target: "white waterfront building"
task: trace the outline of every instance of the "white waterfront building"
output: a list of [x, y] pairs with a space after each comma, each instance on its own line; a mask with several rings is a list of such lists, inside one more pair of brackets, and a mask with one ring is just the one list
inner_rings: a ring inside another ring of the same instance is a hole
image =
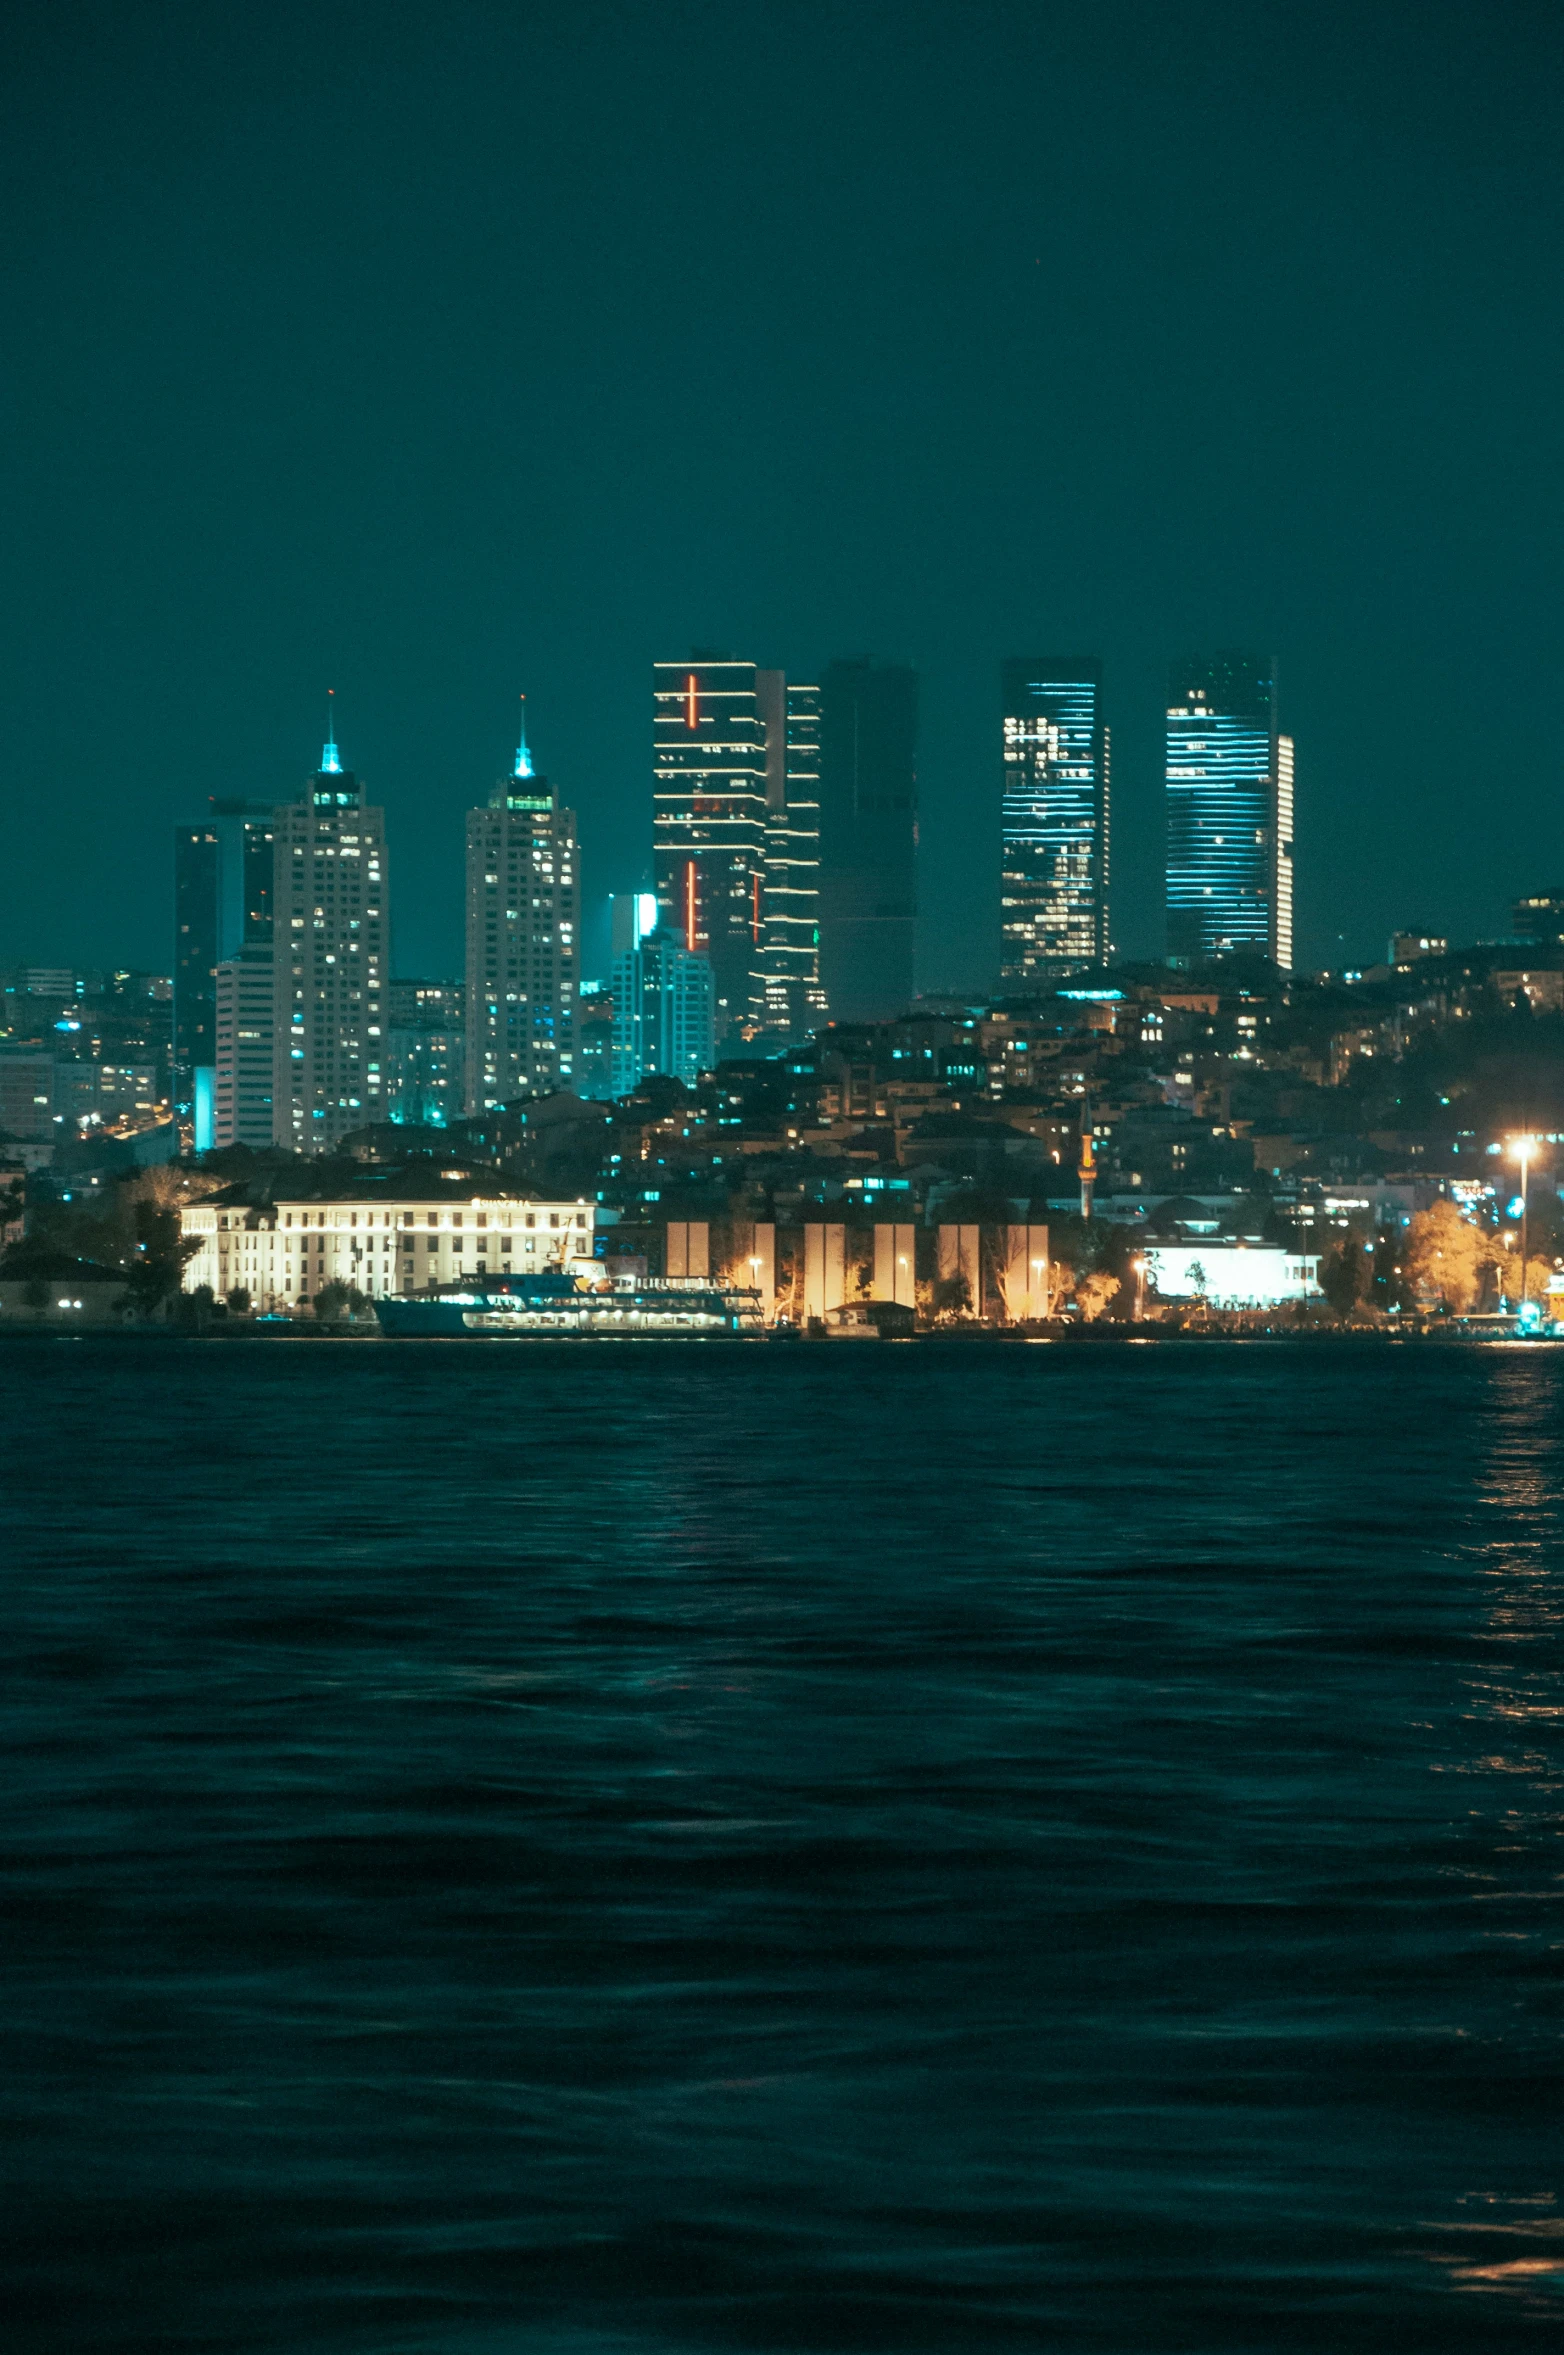
[[547, 1201], [499, 1192], [475, 1192], [466, 1180], [383, 1187], [370, 1182], [358, 1190], [317, 1196], [302, 1187], [258, 1208], [237, 1188], [182, 1209], [182, 1234], [198, 1246], [183, 1272], [186, 1292], [207, 1285], [219, 1300], [242, 1288], [258, 1311], [285, 1311], [310, 1301], [330, 1282], [346, 1284], [373, 1298], [465, 1279], [483, 1279], [592, 1262], [595, 1208], [587, 1200]]
[[1320, 1298], [1319, 1255], [1263, 1246], [1198, 1241], [1145, 1248], [1147, 1279], [1152, 1289], [1161, 1299], [1204, 1299], [1210, 1307], [1220, 1309], [1274, 1308], [1289, 1302]]

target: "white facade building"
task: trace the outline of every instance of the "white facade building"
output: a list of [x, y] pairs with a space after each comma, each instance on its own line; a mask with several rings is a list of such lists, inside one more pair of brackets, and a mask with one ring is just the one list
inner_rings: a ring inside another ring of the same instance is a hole
[[367, 1188], [362, 1193], [325, 1200], [283, 1198], [261, 1209], [222, 1196], [183, 1208], [182, 1235], [198, 1245], [183, 1274], [186, 1292], [206, 1284], [219, 1300], [241, 1287], [260, 1311], [285, 1311], [310, 1301], [331, 1281], [354, 1287], [371, 1298], [414, 1291], [464, 1278], [484, 1279], [592, 1261], [595, 1208], [587, 1201], [549, 1202], [500, 1194], [443, 1195], [436, 1200]]
[[1270, 1308], [1289, 1302], [1320, 1297], [1319, 1256], [1263, 1246], [1195, 1242], [1145, 1248], [1147, 1284], [1162, 1299], [1203, 1299], [1210, 1307], [1222, 1309]]

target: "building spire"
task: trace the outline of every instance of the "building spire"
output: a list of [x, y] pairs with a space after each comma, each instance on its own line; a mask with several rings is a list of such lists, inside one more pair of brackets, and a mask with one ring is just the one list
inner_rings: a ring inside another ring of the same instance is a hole
[[515, 759], [513, 774], [516, 778], [529, 779], [535, 775], [526, 735], [526, 696], [523, 692], [520, 697], [521, 711], [519, 741]]
[[322, 774], [339, 774], [342, 767], [335, 735], [334, 714], [334, 690], [328, 690], [328, 722], [327, 737], [323, 750], [321, 768]]

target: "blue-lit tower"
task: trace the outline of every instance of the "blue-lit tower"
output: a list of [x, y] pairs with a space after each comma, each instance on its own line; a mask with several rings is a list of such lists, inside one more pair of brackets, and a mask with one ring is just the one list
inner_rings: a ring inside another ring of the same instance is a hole
[[330, 1154], [345, 1135], [386, 1118], [389, 1071], [386, 1008], [389, 956], [388, 872], [383, 808], [367, 803], [361, 779], [342, 765], [332, 724], [318, 771], [308, 778], [298, 799], [275, 812], [272, 1135], [274, 1143], [313, 1156]]
[[1168, 822], [1167, 902], [1169, 955], [1179, 963], [1196, 964], [1224, 953], [1250, 950], [1290, 969], [1293, 951], [1293, 745], [1278, 729], [1275, 659], [1244, 653], [1220, 653], [1176, 663], [1170, 677], [1166, 743]]
[[575, 814], [560, 804], [546, 777], [536, 773], [526, 739], [524, 696], [521, 734], [511, 773], [497, 782], [485, 805], [468, 811], [466, 835], [466, 913], [465, 1042], [467, 1110], [472, 1116], [526, 1096], [568, 1088], [574, 1079], [579, 883]]
[[1109, 733], [1103, 719], [1101, 666], [1096, 657], [1044, 656], [1009, 660], [1002, 665], [1003, 737], [1001, 924], [1001, 977], [1008, 988], [1035, 988], [1107, 960], [1111, 952], [1109, 925]]

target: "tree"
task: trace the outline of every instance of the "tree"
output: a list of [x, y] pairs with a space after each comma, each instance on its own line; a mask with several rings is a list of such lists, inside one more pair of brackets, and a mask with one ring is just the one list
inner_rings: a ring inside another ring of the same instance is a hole
[[[149, 1188], [133, 1196], [134, 1250], [127, 1272], [126, 1292], [131, 1304], [144, 1315], [151, 1315], [172, 1295], [180, 1291], [184, 1267], [199, 1247], [195, 1239], [183, 1237], [176, 1197], [159, 1198], [159, 1193]], [[143, 1176], [163, 1175], [148, 1171]]]
[[26, 1282], [23, 1292], [24, 1305], [37, 1317], [41, 1317], [48, 1307], [53, 1288], [46, 1280], [35, 1275]]
[[971, 1312], [971, 1292], [966, 1273], [960, 1268], [951, 1274], [936, 1280], [933, 1287], [933, 1305], [937, 1312], [956, 1315], [965, 1315]]
[[1533, 1254], [1528, 1256], [1523, 1290], [1521, 1257], [1518, 1251], [1507, 1251], [1500, 1247], [1493, 1252], [1492, 1261], [1502, 1296], [1511, 1308], [1517, 1307], [1524, 1298], [1541, 1302], [1555, 1273], [1553, 1261]]
[[1122, 1288], [1119, 1279], [1100, 1268], [1089, 1273], [1076, 1287], [1076, 1296], [1084, 1321], [1094, 1322]]
[[1411, 1218], [1402, 1264], [1404, 1277], [1417, 1293], [1433, 1300], [1451, 1314], [1467, 1314], [1476, 1300], [1482, 1269], [1493, 1253], [1489, 1240], [1461, 1216], [1453, 1203], [1442, 1200]]
[[252, 1300], [248, 1288], [241, 1286], [234, 1286], [226, 1296], [226, 1305], [231, 1312], [242, 1316], [251, 1312]]
[[1071, 1264], [1055, 1257], [1050, 1257], [1047, 1270], [1048, 1298], [1048, 1315], [1055, 1318], [1063, 1313], [1064, 1306], [1074, 1290], [1076, 1282], [1075, 1271]]
[[1322, 1258], [1319, 1276], [1320, 1287], [1328, 1303], [1337, 1315], [1344, 1318], [1350, 1316], [1362, 1298], [1367, 1269], [1364, 1247], [1355, 1234], [1348, 1232]]
[[1189, 1264], [1188, 1278], [1198, 1306], [1203, 1310], [1208, 1306], [1209, 1279], [1208, 1274], [1201, 1262], [1195, 1261]]
[[368, 1305], [366, 1296], [362, 1291], [334, 1278], [321, 1288], [314, 1299], [314, 1314], [320, 1321], [336, 1321], [344, 1317], [354, 1318]]

